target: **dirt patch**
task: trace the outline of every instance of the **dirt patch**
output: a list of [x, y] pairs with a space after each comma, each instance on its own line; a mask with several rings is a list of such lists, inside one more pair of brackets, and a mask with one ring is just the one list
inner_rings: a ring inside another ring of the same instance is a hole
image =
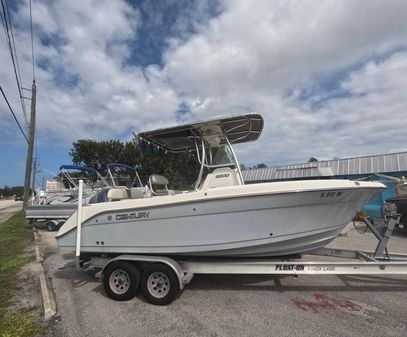
[[8, 313], [13, 314], [22, 311], [32, 311], [35, 317], [42, 320], [42, 302], [39, 277], [41, 270], [40, 265], [36, 264], [35, 257], [34, 246], [29, 246], [24, 252], [22, 256], [32, 258], [32, 261], [21, 267], [17, 274], [17, 288], [12, 298], [9, 303], [7, 310]]

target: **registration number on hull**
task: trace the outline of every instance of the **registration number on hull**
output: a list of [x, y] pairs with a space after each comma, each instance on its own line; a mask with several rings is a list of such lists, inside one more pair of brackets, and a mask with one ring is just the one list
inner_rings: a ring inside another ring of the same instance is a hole
[[342, 192], [321, 192], [320, 197], [321, 198], [329, 198], [338, 197], [342, 195]]

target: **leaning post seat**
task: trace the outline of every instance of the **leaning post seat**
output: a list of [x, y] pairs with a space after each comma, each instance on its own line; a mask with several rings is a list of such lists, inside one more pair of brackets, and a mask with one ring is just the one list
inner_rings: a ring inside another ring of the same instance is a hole
[[[150, 188], [153, 194], [159, 196], [172, 195], [180, 193], [182, 193], [181, 191], [173, 190], [169, 190], [168, 187], [169, 182], [167, 178], [164, 176], [156, 174], [154, 174], [149, 177], [149, 182]], [[162, 189], [154, 189], [153, 186], [158, 186], [165, 187]]]

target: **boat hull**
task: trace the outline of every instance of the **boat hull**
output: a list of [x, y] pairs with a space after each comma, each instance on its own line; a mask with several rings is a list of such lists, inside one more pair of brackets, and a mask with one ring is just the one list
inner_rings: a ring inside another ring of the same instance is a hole
[[[338, 235], [366, 201], [377, 193], [379, 189], [366, 188], [342, 189], [323, 191], [299, 191], [287, 193], [277, 193], [227, 198], [201, 199], [185, 202], [179, 202], [173, 197], [174, 202], [168, 202], [163, 205], [137, 206], [136, 200], [132, 208], [128, 202], [105, 211], [95, 213], [82, 224], [81, 252], [99, 254], [149, 254], [178, 256], [249, 257], [268, 257], [298, 254], [324, 247]], [[65, 230], [61, 229], [57, 237], [59, 247], [63, 250], [75, 251], [76, 235], [76, 225], [66, 224], [71, 229]], [[76, 213], [68, 221], [75, 222]]]

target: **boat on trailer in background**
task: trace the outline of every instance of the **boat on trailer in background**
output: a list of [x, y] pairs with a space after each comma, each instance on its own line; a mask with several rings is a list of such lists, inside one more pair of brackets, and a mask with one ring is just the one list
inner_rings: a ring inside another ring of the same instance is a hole
[[397, 212], [401, 214], [400, 224], [403, 226], [404, 232], [406, 235], [407, 233], [407, 180], [403, 176], [398, 182], [395, 187], [395, 191], [396, 193], [395, 197], [390, 198], [386, 200], [387, 203], [391, 203], [395, 204], [397, 208]]
[[[107, 171], [106, 177], [104, 177], [95, 169], [86, 166], [70, 165], [62, 165], [58, 177], [47, 185], [53, 187], [37, 193], [37, 202], [27, 207], [26, 212], [26, 218], [32, 222], [37, 221], [45, 221], [45, 226], [49, 231], [56, 230], [77, 210], [78, 205], [78, 181], [81, 179], [86, 179], [83, 189], [82, 196], [82, 204], [86, 204], [100, 202], [108, 201], [107, 197], [108, 191], [112, 188], [120, 188], [125, 189], [129, 187], [142, 186], [136, 169], [128, 165], [119, 163], [110, 163], [106, 165]], [[84, 173], [80, 176], [71, 171]]]
[[47, 181], [47, 185], [45, 189], [38, 190], [36, 194], [36, 198], [33, 205], [49, 205], [65, 203], [71, 203], [76, 201], [78, 196], [78, 183], [80, 179], [85, 180], [84, 193], [85, 198], [93, 195], [96, 193], [102, 188], [107, 186], [107, 183], [104, 177], [95, 169], [86, 166], [69, 164], [67, 165], [61, 165], [59, 174], [51, 181]]
[[[276, 182], [245, 185], [233, 145], [259, 139], [263, 128], [263, 119], [258, 113], [228, 117], [152, 131], [139, 133], [138, 138], [142, 146], [152, 145], [169, 152], [196, 152], [200, 167], [194, 190], [180, 191], [168, 189], [169, 183], [166, 177], [154, 174], [149, 178], [149, 186], [125, 193], [121, 188], [109, 190], [111, 202], [91, 204], [80, 208], [60, 229], [56, 237], [60, 250], [75, 251], [82, 264], [91, 261], [105, 261], [103, 278], [106, 291], [112, 298], [125, 299], [131, 297], [138, 286], [139, 274], [142, 269], [141, 286], [146, 297], [152, 303], [163, 304], [173, 297], [170, 287], [177, 269], [167, 259], [231, 258], [235, 259], [288, 257], [320, 249], [335, 239], [366, 201], [385, 188], [383, 184], [375, 182], [360, 182], [345, 180], [319, 180]], [[160, 269], [155, 265], [160, 255]]]

